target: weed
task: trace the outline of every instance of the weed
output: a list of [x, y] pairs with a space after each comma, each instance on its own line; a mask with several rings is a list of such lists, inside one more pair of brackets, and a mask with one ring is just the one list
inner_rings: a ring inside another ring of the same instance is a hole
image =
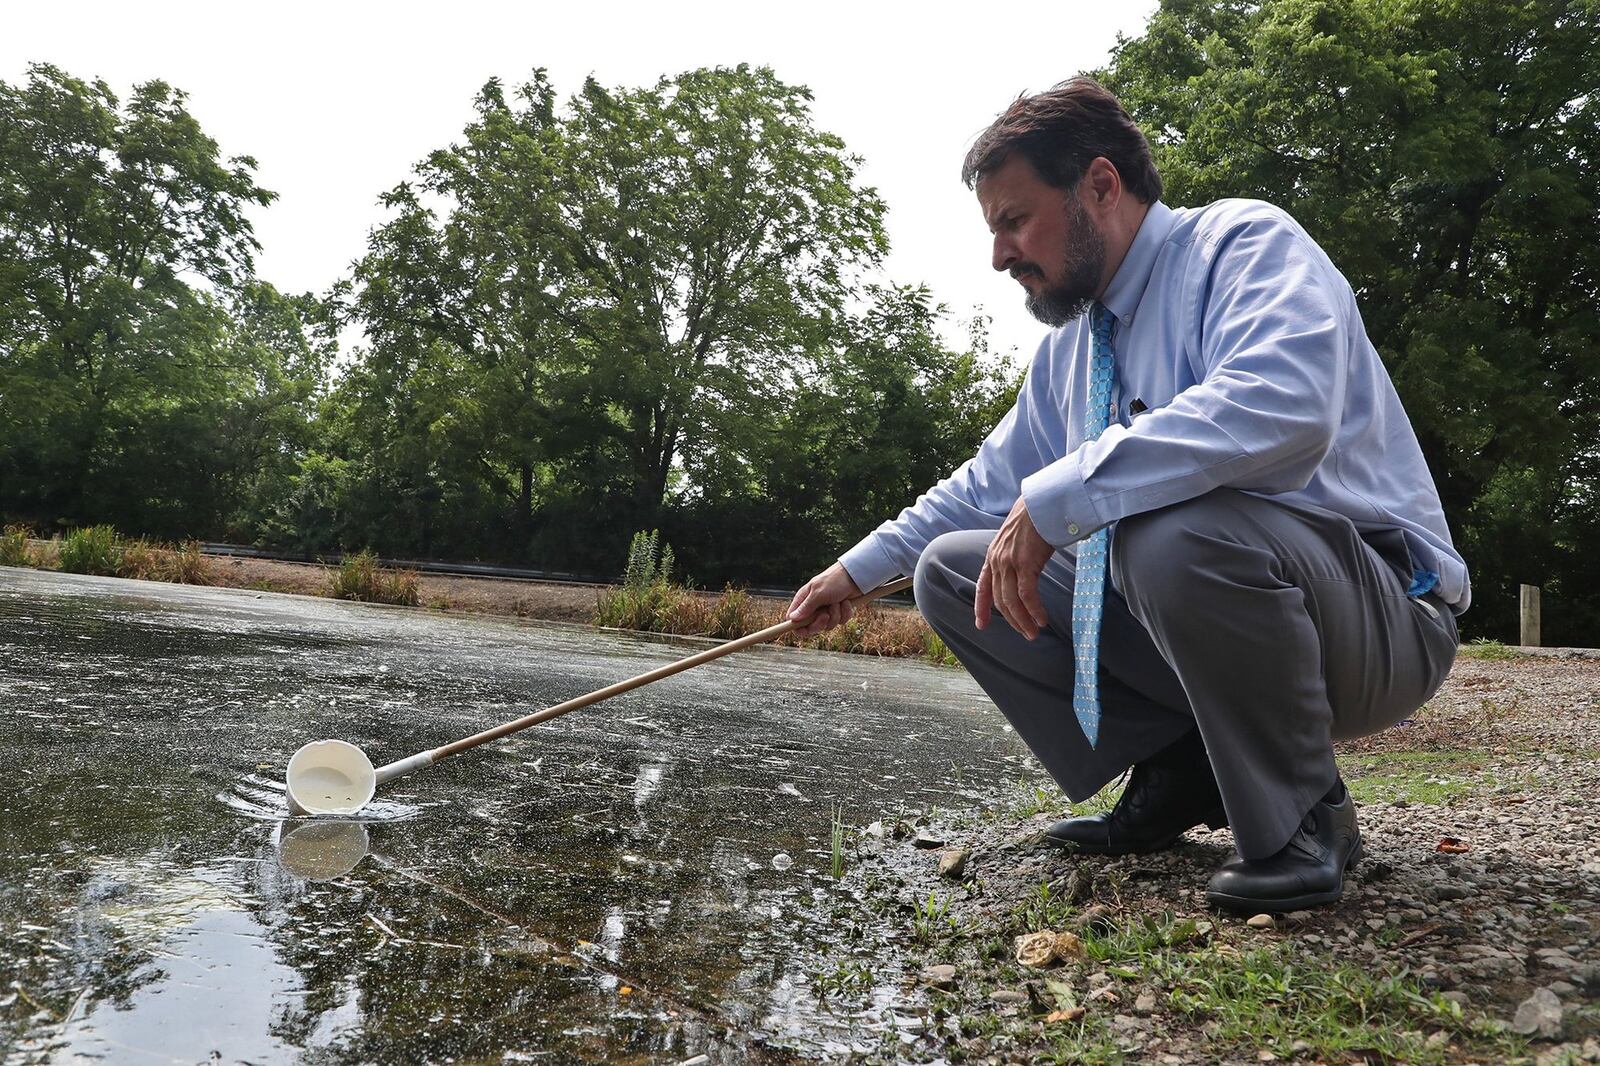
[[836, 802], [832, 805], [831, 830], [831, 872], [835, 880], [842, 878], [844, 870], [844, 846], [846, 830], [842, 815], [842, 803]]
[[930, 889], [927, 901], [914, 904], [912, 924], [913, 934], [917, 940], [926, 944], [932, 944], [944, 932], [956, 929], [956, 919], [949, 913], [950, 903], [949, 897], [940, 898], [935, 890]]
[[185, 542], [181, 548], [168, 549], [165, 553], [163, 578], [171, 582], [195, 585], [211, 585], [216, 583], [216, 576], [211, 563], [202, 555], [198, 541], [192, 539]]
[[27, 526], [13, 524], [6, 526], [0, 536], [0, 566], [23, 567], [33, 565], [33, 559], [28, 543], [32, 533]]
[[418, 587], [419, 581], [416, 572], [381, 567], [373, 553], [365, 551], [344, 557], [329, 584], [329, 595], [334, 598], [370, 602], [415, 606], [419, 602]]
[[159, 546], [142, 537], [136, 540], [125, 540], [120, 542], [121, 550], [116, 572], [118, 576], [138, 580], [154, 580], [159, 579], [162, 552]]
[[1467, 658], [1489, 661], [1505, 661], [1524, 657], [1524, 653], [1514, 647], [1506, 645], [1497, 640], [1478, 638], [1469, 643], [1459, 646], [1457, 655]]
[[73, 530], [61, 544], [58, 560], [59, 569], [69, 573], [114, 576], [120, 572], [123, 550], [120, 539], [113, 528], [107, 524]]
[[831, 996], [856, 997], [870, 989], [872, 982], [871, 966], [863, 962], [852, 963], [841, 961], [829, 969], [820, 972], [813, 977], [812, 986], [819, 1000], [824, 1000]]

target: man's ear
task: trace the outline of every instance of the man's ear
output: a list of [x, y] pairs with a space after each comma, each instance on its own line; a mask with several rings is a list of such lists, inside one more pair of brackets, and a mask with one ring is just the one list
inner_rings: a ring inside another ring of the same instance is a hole
[[1115, 209], [1120, 202], [1123, 189], [1120, 175], [1113, 164], [1106, 157], [1100, 156], [1092, 160], [1085, 172], [1083, 181], [1089, 196], [1091, 206], [1107, 211]]

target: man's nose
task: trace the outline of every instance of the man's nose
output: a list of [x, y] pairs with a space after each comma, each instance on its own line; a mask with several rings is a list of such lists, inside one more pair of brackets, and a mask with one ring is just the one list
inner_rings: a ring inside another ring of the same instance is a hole
[[1012, 242], [1003, 235], [997, 235], [994, 240], [992, 251], [992, 268], [997, 271], [1008, 271], [1020, 258]]

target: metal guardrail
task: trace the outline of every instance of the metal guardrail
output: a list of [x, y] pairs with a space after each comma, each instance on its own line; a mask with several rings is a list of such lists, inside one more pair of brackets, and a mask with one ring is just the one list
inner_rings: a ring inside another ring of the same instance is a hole
[[[620, 576], [585, 575], [568, 572], [428, 560], [378, 558], [377, 562], [384, 567], [414, 570], [420, 573], [504, 581], [591, 585], [614, 585], [620, 583]], [[339, 566], [345, 557], [342, 553], [319, 555], [281, 552], [216, 542], [200, 542], [201, 553], [208, 555]], [[790, 600], [797, 590], [771, 587], [749, 587], [744, 590], [752, 595]], [[914, 602], [908, 594], [901, 593], [885, 597], [881, 602], [913, 607]]]

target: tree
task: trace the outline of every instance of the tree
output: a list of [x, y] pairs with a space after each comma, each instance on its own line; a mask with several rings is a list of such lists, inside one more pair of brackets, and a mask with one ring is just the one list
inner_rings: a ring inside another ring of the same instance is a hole
[[257, 248], [245, 210], [274, 199], [252, 179], [253, 159], [224, 159], [185, 108], [185, 95], [158, 80], [137, 86], [124, 107], [104, 82], [83, 82], [50, 65], [35, 65], [25, 85], [0, 84], [0, 510], [44, 520], [110, 520], [133, 530], [171, 534], [214, 528], [228, 508], [214, 458], [227, 447], [222, 409], [251, 387], [258, 366], [238, 362], [229, 348], [228, 298], [244, 290]]
[[404, 501], [431, 477], [447, 497], [475, 491], [550, 552], [593, 566], [611, 565], [634, 528], [652, 527], [674, 481], [760, 460], [796, 375], [828, 346], [859, 273], [877, 262], [885, 247], [879, 199], [854, 183], [854, 162], [839, 140], [812, 127], [806, 90], [785, 85], [766, 69], [697, 70], [641, 90], [607, 90], [591, 79], [561, 113], [540, 71], [509, 102], [497, 81], [485, 85], [461, 142], [430, 154], [409, 182], [385, 195], [394, 217], [376, 230], [351, 282], [348, 314], [365, 328], [369, 345], [343, 389], [359, 459], [357, 478], [386, 479]]
[[1600, 597], [1595, 584], [1595, 440], [1600, 438], [1600, 247], [1593, 239], [1600, 206], [1600, 7], [1591, 0], [1410, 0], [1267, 0], [1261, 3], [1165, 0], [1141, 36], [1121, 41], [1103, 77], [1149, 134], [1172, 199], [1193, 204], [1228, 195], [1270, 199], [1294, 213], [1353, 282], [1371, 336], [1388, 364], [1424, 448], [1457, 538], [1473, 571], [1475, 609], [1464, 619], [1471, 631], [1514, 639], [1517, 582], [1546, 584], [1549, 639], [1600, 642]]

